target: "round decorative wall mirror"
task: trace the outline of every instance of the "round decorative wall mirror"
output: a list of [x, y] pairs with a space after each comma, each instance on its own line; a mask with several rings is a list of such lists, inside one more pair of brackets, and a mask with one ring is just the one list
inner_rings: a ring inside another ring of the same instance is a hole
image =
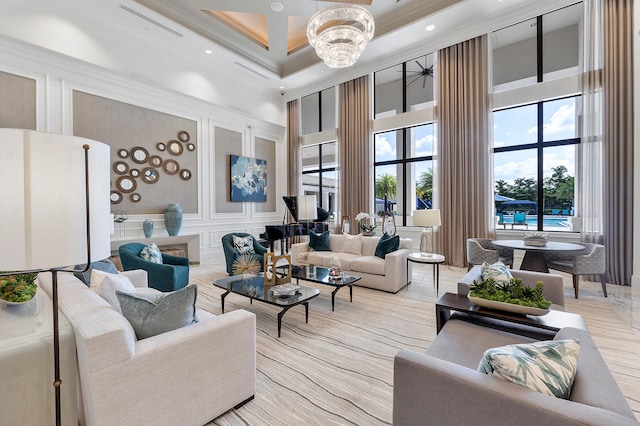
[[173, 140], [168, 143], [167, 148], [168, 152], [174, 156], [178, 156], [182, 154], [183, 150], [183, 146], [180, 142]]
[[195, 145], [192, 143], [188, 143], [186, 146], [188, 151], [194, 151], [195, 149]]
[[116, 186], [121, 192], [126, 193], [130, 193], [134, 191], [136, 189], [137, 185], [135, 181], [132, 177], [128, 176], [123, 176], [117, 179]]
[[177, 174], [180, 168], [178, 162], [174, 160], [170, 159], [164, 161], [163, 166], [164, 171], [169, 175], [173, 175]]
[[141, 176], [143, 181], [150, 184], [156, 183], [159, 179], [159, 174], [157, 170], [153, 168], [149, 167], [142, 169], [142, 171]]
[[156, 144], [156, 148], [158, 151], [162, 151], [162, 152], [166, 150], [166, 145], [164, 143], [160, 142]]
[[117, 204], [121, 202], [123, 198], [122, 194], [120, 192], [113, 190], [112, 190], [110, 194], [110, 198], [111, 204]]
[[116, 161], [113, 165], [113, 171], [117, 174], [122, 175], [126, 174], [129, 170], [129, 167], [127, 163], [123, 161]]
[[182, 142], [187, 142], [190, 140], [190, 136], [188, 132], [183, 130], [183, 131], [178, 132], [178, 139]]
[[159, 156], [155, 155], [150, 157], [149, 162], [152, 166], [156, 167], [160, 167], [162, 165], [163, 161], [163, 159]]
[[129, 153], [128, 150], [124, 149], [119, 149], [117, 153], [118, 157], [125, 159], [129, 157]]
[[140, 201], [141, 199], [141, 195], [138, 193], [134, 193], [130, 195], [130, 201], [136, 203]]
[[187, 169], [183, 169], [181, 170], [180, 171], [180, 177], [181, 179], [186, 181], [191, 179], [192, 175], [191, 171]]
[[141, 147], [136, 147], [132, 149], [130, 154], [133, 161], [139, 164], [143, 164], [147, 162], [149, 158], [149, 154], [147, 150], [145, 148]]
[[129, 172], [131, 176], [135, 178], [140, 176], [140, 170], [135, 168], [131, 168]]

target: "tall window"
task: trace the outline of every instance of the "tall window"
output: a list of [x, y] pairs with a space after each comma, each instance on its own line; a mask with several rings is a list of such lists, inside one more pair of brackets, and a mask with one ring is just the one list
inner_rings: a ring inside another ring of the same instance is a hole
[[385, 207], [396, 215], [396, 224], [401, 225], [409, 225], [411, 212], [417, 209], [430, 208], [432, 204], [434, 167], [433, 156], [434, 152], [433, 145], [434, 141], [433, 124], [427, 124], [418, 126], [385, 132], [376, 134], [374, 141], [375, 209], [377, 214], [384, 212]]
[[334, 214], [337, 206], [337, 146], [335, 139], [335, 132], [329, 135], [321, 134], [321, 132], [336, 129], [336, 88], [332, 87], [301, 98], [301, 124], [303, 138], [307, 141], [301, 149], [302, 167], [302, 182], [304, 195], [316, 195], [318, 206]]
[[336, 156], [337, 146], [335, 141], [331, 142], [302, 147], [302, 182], [304, 195], [316, 195], [318, 202], [318, 206], [323, 208], [331, 214], [334, 213], [336, 197], [337, 180], [336, 169]]
[[[542, 84], [551, 80], [574, 81], [570, 78], [578, 73], [582, 8], [581, 3], [493, 32], [493, 67], [494, 93], [500, 92], [501, 99], [509, 99], [514, 106], [498, 107], [493, 114], [494, 130], [495, 204], [498, 227], [551, 231], [574, 231], [572, 217], [576, 215], [575, 190], [576, 150], [580, 140], [579, 134], [580, 96], [576, 96], [577, 90], [563, 81], [553, 86]], [[539, 101], [531, 103], [529, 90], [524, 96], [519, 88], [538, 84]], [[530, 97], [523, 103], [523, 96]]]

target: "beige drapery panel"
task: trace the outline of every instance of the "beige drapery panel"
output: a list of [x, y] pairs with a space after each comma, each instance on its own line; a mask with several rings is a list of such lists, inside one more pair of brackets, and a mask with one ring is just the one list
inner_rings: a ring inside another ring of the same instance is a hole
[[488, 37], [484, 35], [440, 50], [438, 54], [438, 102], [436, 113], [439, 154], [439, 205], [441, 212], [442, 222], [437, 243], [449, 264], [462, 267], [466, 264], [466, 239], [474, 237], [494, 237], [490, 223], [493, 219], [493, 199], [490, 142], [491, 105], [488, 70]]
[[630, 285], [633, 268], [633, 91], [633, 62], [632, 57], [633, 19], [633, 0], [605, 0], [603, 14], [603, 53], [604, 135], [603, 139], [604, 153], [604, 189], [603, 193], [604, 215], [604, 242], [607, 252], [607, 268], [608, 282], [625, 285]]
[[301, 163], [301, 157], [300, 153], [301, 145], [300, 127], [299, 100], [295, 99], [287, 103], [288, 154], [289, 156], [288, 181], [288, 195], [302, 195], [300, 183], [302, 170]]
[[348, 215], [351, 219], [351, 232], [358, 231], [354, 225], [354, 219], [358, 212], [371, 212], [371, 184], [372, 180], [371, 171], [372, 165], [370, 156], [371, 148], [370, 137], [371, 131], [369, 76], [364, 76], [339, 85], [339, 111], [337, 135], [338, 141], [340, 196], [340, 204], [339, 209], [341, 216]]

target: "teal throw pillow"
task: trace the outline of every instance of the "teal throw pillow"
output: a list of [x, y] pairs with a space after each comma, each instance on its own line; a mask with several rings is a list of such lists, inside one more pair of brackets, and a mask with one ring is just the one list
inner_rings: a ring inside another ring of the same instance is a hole
[[[84, 283], [85, 285], [90, 286], [91, 274], [93, 269], [100, 271], [113, 274], [118, 274], [119, 272], [114, 264], [108, 259], [104, 259], [102, 260], [90, 263], [89, 268], [84, 272], [74, 272], [74, 276]], [[80, 271], [85, 270], [86, 264], [82, 264], [74, 266], [74, 270]]]
[[143, 248], [139, 255], [141, 258], [154, 263], [162, 264], [162, 254], [160, 250], [156, 244], [152, 242], [152, 244]]
[[190, 285], [179, 290], [156, 296], [152, 298], [116, 291], [116, 295], [118, 299], [122, 313], [132, 326], [139, 340], [173, 330], [197, 322], [196, 309], [197, 286]]
[[330, 246], [330, 231], [326, 231], [320, 234], [314, 233], [316, 232], [309, 230], [309, 247], [315, 251], [331, 251]]
[[254, 253], [254, 242], [252, 236], [248, 236], [240, 237], [242, 236], [232, 235], [233, 242], [233, 246], [236, 252], [241, 255], [249, 253]]
[[399, 236], [395, 236], [391, 237], [388, 233], [385, 232], [378, 242], [375, 252], [375, 256], [384, 259], [387, 254], [396, 251], [399, 247]]
[[509, 282], [512, 277], [508, 267], [501, 262], [497, 262], [493, 264], [489, 264], [488, 262], [484, 262], [481, 266], [481, 275], [483, 280], [488, 280], [486, 279], [493, 278], [497, 282]]
[[569, 398], [576, 373], [580, 345], [577, 339], [565, 340], [542, 341], [528, 344], [517, 344], [489, 349], [484, 353], [477, 371], [521, 385], [544, 394], [565, 399]]

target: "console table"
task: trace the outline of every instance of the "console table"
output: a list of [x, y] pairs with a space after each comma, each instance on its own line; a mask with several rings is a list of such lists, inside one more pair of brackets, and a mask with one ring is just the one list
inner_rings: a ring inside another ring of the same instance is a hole
[[200, 239], [198, 234], [193, 235], [163, 236], [147, 238], [134, 238], [114, 240], [111, 241], [111, 252], [112, 256], [118, 255], [119, 246], [133, 242], [137, 242], [148, 245], [154, 243], [161, 249], [166, 248], [179, 248], [185, 250], [186, 255], [189, 259], [190, 264], [200, 264]]
[[[0, 408], [1, 418], [0, 423], [8, 425], [51, 425], [55, 424], [53, 337], [53, 310], [52, 301], [43, 290], [39, 289], [31, 301], [21, 305], [8, 305], [0, 300]], [[61, 420], [63, 425], [77, 425], [77, 369], [75, 336], [73, 328], [64, 316], [59, 314], [61, 384]]]

